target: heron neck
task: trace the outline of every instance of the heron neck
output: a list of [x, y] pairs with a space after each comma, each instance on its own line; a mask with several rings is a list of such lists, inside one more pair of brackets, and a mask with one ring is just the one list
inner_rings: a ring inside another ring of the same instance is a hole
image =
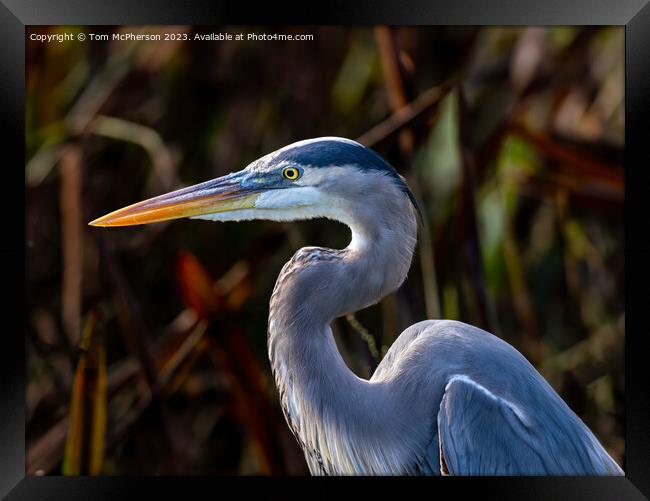
[[[337, 348], [330, 326], [336, 317], [359, 310], [375, 303], [402, 283], [408, 271], [415, 243], [416, 225], [415, 218], [395, 217], [393, 221], [349, 221], [353, 239], [347, 248], [340, 251], [316, 248], [301, 249], [283, 268], [272, 296], [269, 321], [269, 357], [287, 421], [295, 433], [308, 448], [325, 449], [322, 460], [327, 461], [327, 456], [352, 454], [355, 449], [355, 436], [363, 436], [367, 446], [370, 428], [378, 435], [375, 453], [388, 435], [391, 422], [384, 414], [390, 414], [389, 402], [383, 386], [357, 377], [346, 365]], [[346, 462], [345, 458], [338, 457], [335, 463]], [[379, 414], [384, 415], [384, 420], [377, 420]]]

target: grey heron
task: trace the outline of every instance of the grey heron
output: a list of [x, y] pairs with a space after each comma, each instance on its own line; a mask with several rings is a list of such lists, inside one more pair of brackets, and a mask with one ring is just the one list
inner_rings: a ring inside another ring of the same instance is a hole
[[271, 297], [268, 330], [268, 354], [286, 421], [302, 448], [312, 474], [347, 474], [552, 475], [622, 475], [622, 471], [588, 428], [521, 353], [500, 338], [468, 324], [449, 320], [425, 320], [409, 327], [395, 340], [369, 381], [358, 377], [349, 369], [337, 349], [330, 325], [335, 318], [368, 307], [399, 287], [407, 276], [416, 243], [418, 224], [418, 206], [403, 177], [377, 153], [349, 139], [326, 137], [295, 142], [256, 160], [241, 171], [131, 205], [90, 222], [95, 226], [128, 226], [186, 217], [216, 221], [266, 220], [285, 221], [325, 217], [342, 222], [351, 229], [351, 242], [342, 250], [311, 247], [299, 249], [281, 271]]

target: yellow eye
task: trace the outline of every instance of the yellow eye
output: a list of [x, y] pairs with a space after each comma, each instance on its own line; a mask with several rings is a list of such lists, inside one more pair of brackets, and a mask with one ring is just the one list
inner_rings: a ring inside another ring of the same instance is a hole
[[282, 171], [283, 177], [284, 177], [289, 180], [295, 180], [299, 178], [300, 176], [300, 172], [297, 168], [291, 167], [287, 167]]

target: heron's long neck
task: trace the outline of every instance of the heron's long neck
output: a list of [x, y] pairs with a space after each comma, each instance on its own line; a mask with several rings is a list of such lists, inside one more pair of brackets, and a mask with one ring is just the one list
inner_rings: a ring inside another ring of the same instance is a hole
[[[354, 435], [357, 431], [367, 437], [369, 428], [384, 434], [371, 424], [377, 417], [378, 407], [385, 407], [387, 403], [378, 386], [359, 378], [347, 367], [337, 348], [330, 326], [334, 318], [371, 305], [399, 286], [408, 272], [416, 238], [416, 221], [409, 205], [407, 218], [402, 210], [395, 210], [395, 216], [379, 221], [375, 219], [348, 221], [353, 236], [350, 245], [342, 251], [314, 248], [300, 249], [282, 270], [271, 299], [269, 323], [269, 356], [287, 420], [302, 443], [321, 449], [324, 456], [343, 455], [339, 447], [354, 448]], [[349, 446], [337, 441], [348, 441]]]

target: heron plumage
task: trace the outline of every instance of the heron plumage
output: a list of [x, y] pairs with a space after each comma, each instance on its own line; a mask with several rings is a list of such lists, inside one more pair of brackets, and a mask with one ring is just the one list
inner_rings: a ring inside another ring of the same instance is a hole
[[[303, 150], [294, 146], [273, 157], [273, 161], [305, 162], [298, 165], [346, 166], [345, 185], [335, 184], [321, 188], [345, 195], [344, 216], [337, 218], [351, 227], [353, 243], [362, 233], [364, 245], [335, 250], [311, 247], [299, 250], [280, 273], [271, 300], [269, 323], [269, 355], [286, 419], [303, 450], [312, 474], [546, 474], [597, 475], [622, 473], [589, 430], [524, 357], [511, 346], [491, 334], [459, 322], [438, 320], [417, 323], [399, 336], [368, 382], [351, 373], [338, 352], [329, 325], [337, 317], [373, 304], [400, 285], [407, 275], [416, 241], [417, 225], [414, 208], [404, 190], [380, 168], [355, 169], [352, 157], [334, 153], [354, 151], [356, 165], [363, 163], [361, 147], [338, 142], [322, 150], [327, 141], [313, 141]], [[519, 434], [507, 436], [508, 423], [519, 427]], [[463, 447], [457, 433], [472, 438]], [[366, 148], [369, 166], [376, 154]], [[485, 422], [495, 426], [485, 430]]]
[[347, 367], [338, 350], [330, 326], [335, 318], [368, 307], [399, 287], [407, 277], [416, 243], [419, 208], [404, 179], [380, 155], [349, 139], [329, 137], [300, 141], [262, 157], [238, 173], [126, 207], [91, 222], [99, 226], [121, 226], [188, 217], [225, 221], [260, 219], [283, 221], [324, 217], [342, 222], [351, 229], [351, 243], [343, 250], [309, 247], [299, 250], [281, 270], [271, 297], [268, 330], [268, 353], [285, 418], [303, 451], [312, 474], [595, 475], [620, 475], [624, 473], [588, 428], [517, 349], [491, 334], [458, 321], [428, 320], [409, 327], [395, 340], [369, 381], [358, 377]]
[[330, 168], [334, 166], [350, 166], [361, 171], [376, 171], [384, 173], [406, 194], [419, 215], [420, 209], [415, 197], [403, 177], [382, 157], [374, 151], [355, 141], [346, 138], [332, 137], [322, 137], [297, 142], [280, 149], [261, 159], [263, 168], [267, 168], [269, 160], [275, 164], [302, 165], [314, 168]]

